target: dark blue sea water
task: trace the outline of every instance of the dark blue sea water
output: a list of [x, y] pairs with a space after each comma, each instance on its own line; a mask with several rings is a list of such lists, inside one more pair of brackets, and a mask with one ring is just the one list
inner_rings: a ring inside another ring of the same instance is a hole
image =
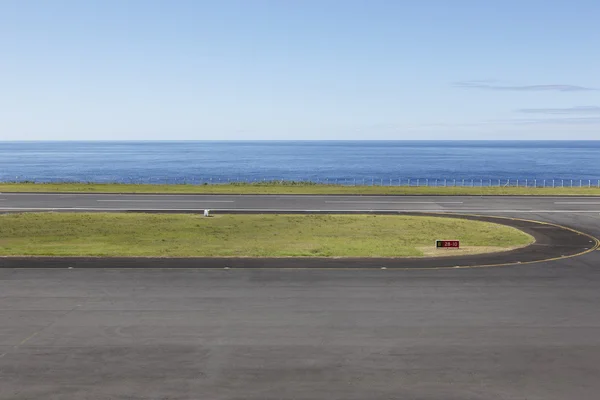
[[480, 181], [515, 179], [571, 179], [600, 180], [600, 141], [288, 141], [210, 142], [0, 142], [0, 181], [28, 180], [41, 182], [58, 181], [175, 183], [224, 183], [229, 181], [286, 180], [305, 180], [353, 184], [391, 184], [420, 180], [471, 180]]

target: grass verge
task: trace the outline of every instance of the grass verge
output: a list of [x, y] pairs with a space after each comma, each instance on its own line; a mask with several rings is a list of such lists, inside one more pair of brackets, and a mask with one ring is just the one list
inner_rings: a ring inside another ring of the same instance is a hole
[[96, 184], [74, 183], [0, 183], [0, 192], [61, 192], [84, 193], [149, 193], [184, 194], [298, 194], [381, 195], [575, 195], [579, 196], [592, 195], [600, 195], [600, 187], [571, 187], [557, 188], [545, 187], [450, 187], [414, 186], [410, 187], [394, 186], [348, 186], [302, 183], [268, 183], [234, 184], [206, 185], [176, 184], [168, 185], [134, 184]]
[[[533, 241], [532, 237], [516, 229], [507, 226], [485, 222], [439, 217], [363, 215], [219, 215], [209, 218], [187, 214], [35, 213], [0, 215], [0, 255], [89, 256], [218, 257], [411, 257], [467, 254], [506, 250], [527, 245]], [[434, 239], [461, 240], [461, 250], [434, 250]]]

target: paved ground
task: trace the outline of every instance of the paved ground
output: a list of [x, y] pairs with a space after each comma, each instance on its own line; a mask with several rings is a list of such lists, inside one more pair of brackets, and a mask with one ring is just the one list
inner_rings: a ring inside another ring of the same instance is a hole
[[[600, 250], [575, 258], [535, 264], [490, 268], [426, 270], [239, 270], [189, 269], [185, 270], [101, 269], [0, 269], [0, 399], [419, 399], [526, 399], [530, 400], [597, 399], [600, 388]], [[591, 205], [577, 205], [588, 212], [537, 212], [534, 198], [528, 202], [529, 212], [514, 212], [510, 215], [567, 225], [600, 237], [600, 216]]]
[[0, 211], [41, 210], [89, 210], [93, 211], [120, 210], [202, 210], [206, 209], [221, 210], [296, 210], [305, 211], [325, 210], [356, 211], [385, 210], [407, 211], [490, 212], [497, 214], [513, 214], [517, 212], [537, 213], [542, 212], [565, 213], [577, 212], [590, 213], [600, 213], [600, 197], [565, 197], [479, 196], [345, 196], [301, 195], [131, 195], [97, 194], [40, 194], [0, 193]]

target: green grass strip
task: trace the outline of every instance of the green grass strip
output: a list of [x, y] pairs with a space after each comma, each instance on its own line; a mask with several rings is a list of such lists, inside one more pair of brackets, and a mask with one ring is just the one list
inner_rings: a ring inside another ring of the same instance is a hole
[[[223, 257], [227, 256], [256, 257], [322, 256], [327, 257], [417, 257], [425, 255], [448, 255], [496, 251], [522, 246], [532, 242], [532, 237], [516, 229], [499, 224], [440, 217], [361, 215], [219, 215], [208, 218], [192, 214], [25, 213], [0, 215], [0, 255], [88, 256], [156, 256], [160, 257], [191, 256]], [[436, 250], [433, 243], [437, 239], [461, 240], [462, 250]]]
[[0, 192], [61, 192], [84, 193], [149, 193], [182, 194], [309, 194], [368, 195], [572, 195], [577, 196], [600, 195], [600, 189], [596, 186], [587, 187], [587, 181], [583, 187], [522, 187], [473, 187], [413, 186], [409, 187], [395, 186], [350, 186], [315, 184], [292, 182], [267, 182], [265, 183], [202, 185], [187, 185], [181, 184], [175, 185], [125, 184], [49, 183], [40, 184], [30, 183], [0, 183]]

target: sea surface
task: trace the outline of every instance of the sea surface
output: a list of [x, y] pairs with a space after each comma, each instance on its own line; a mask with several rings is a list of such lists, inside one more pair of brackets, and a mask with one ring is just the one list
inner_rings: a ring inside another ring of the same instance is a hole
[[510, 180], [595, 180], [600, 179], [600, 141], [234, 141], [150, 142], [117, 141], [111, 142], [0, 142], [0, 181], [64, 182], [69, 181], [100, 182], [167, 183], [222, 183], [240, 181], [284, 180], [297, 181], [301, 180], [345, 184], [399, 184], [432, 182], [472, 180], [477, 184]]

